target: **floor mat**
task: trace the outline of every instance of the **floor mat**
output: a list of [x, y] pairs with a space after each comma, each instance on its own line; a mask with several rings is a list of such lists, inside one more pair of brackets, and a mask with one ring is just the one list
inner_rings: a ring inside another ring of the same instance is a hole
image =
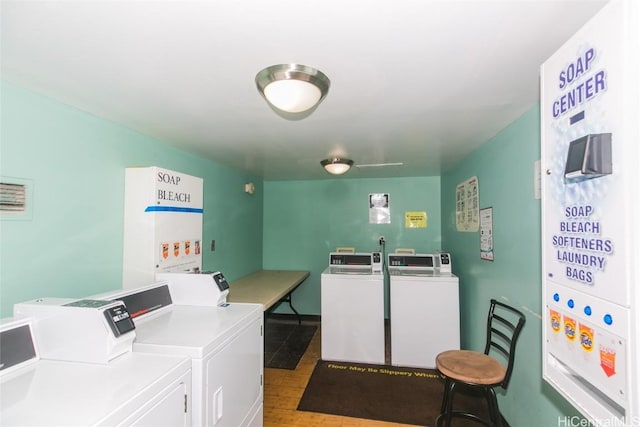
[[[425, 426], [433, 426], [440, 409], [444, 385], [444, 381], [435, 370], [338, 362], [331, 362], [319, 360], [310, 379], [298, 406], [298, 410], [315, 412], [392, 422]], [[487, 412], [484, 402], [471, 396], [457, 394], [454, 403], [454, 408], [462, 407], [475, 410], [484, 416]], [[463, 419], [452, 420], [452, 426], [475, 426], [479, 425]]]
[[317, 326], [303, 324], [298, 326], [297, 322], [280, 322], [267, 320], [265, 328], [265, 350], [264, 359], [265, 367], [270, 368], [277, 368], [295, 370], [300, 359], [305, 352], [311, 340], [317, 329]]

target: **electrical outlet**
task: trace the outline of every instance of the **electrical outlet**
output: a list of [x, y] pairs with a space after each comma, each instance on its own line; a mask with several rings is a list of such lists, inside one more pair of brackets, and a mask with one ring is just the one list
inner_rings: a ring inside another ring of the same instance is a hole
[[215, 240], [211, 240], [210, 245], [210, 249], [211, 251], [215, 251]]

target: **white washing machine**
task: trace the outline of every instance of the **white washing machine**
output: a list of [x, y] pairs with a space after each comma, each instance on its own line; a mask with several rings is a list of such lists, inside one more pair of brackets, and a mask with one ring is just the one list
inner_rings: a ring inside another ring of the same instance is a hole
[[100, 295], [103, 299], [122, 300], [133, 315], [137, 336], [133, 346], [134, 352], [169, 354], [188, 356], [191, 360], [193, 392], [193, 426], [222, 426], [235, 427], [263, 425], [263, 307], [258, 304], [226, 303], [228, 285], [221, 273], [211, 274], [169, 274], [157, 276], [170, 281], [162, 281], [146, 287]]
[[321, 274], [321, 356], [323, 360], [340, 361], [375, 364], [385, 364], [384, 301], [384, 277], [382, 271], [381, 253], [330, 253], [330, 266]]
[[[442, 351], [460, 348], [459, 283], [458, 278], [450, 272], [450, 258], [448, 254], [437, 254], [437, 261], [433, 254], [388, 254], [388, 267], [390, 282], [390, 313], [391, 365], [424, 368], [435, 368], [435, 358]], [[442, 268], [434, 268], [438, 264]]]
[[[170, 426], [191, 426], [191, 364], [187, 357], [133, 353], [130, 348], [122, 352], [109, 344], [119, 340], [111, 332], [110, 325], [103, 321], [103, 310], [85, 309], [86, 316], [76, 316], [75, 309], [57, 311], [60, 300], [38, 300], [49, 307], [45, 307], [46, 315], [59, 334], [41, 326], [49, 321], [36, 318], [44, 313], [36, 308], [31, 311], [34, 316], [4, 319], [0, 323], [0, 425], [5, 426]], [[90, 336], [97, 351], [83, 351], [83, 335]], [[107, 362], [93, 360], [96, 355]], [[120, 336], [135, 333], [130, 330]], [[46, 334], [34, 333], [34, 329]], [[31, 307], [23, 307], [27, 312]], [[100, 325], [96, 330], [92, 325]], [[103, 345], [96, 345], [100, 340]]]

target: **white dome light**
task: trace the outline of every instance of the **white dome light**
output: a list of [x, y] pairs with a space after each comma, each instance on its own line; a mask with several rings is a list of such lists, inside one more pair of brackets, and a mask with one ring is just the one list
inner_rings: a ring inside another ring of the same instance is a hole
[[320, 162], [327, 172], [336, 175], [340, 175], [345, 173], [349, 171], [354, 162], [353, 160], [345, 158], [336, 158], [325, 159]]
[[257, 74], [255, 80], [258, 89], [265, 99], [276, 109], [286, 113], [298, 114], [312, 111], [326, 96], [330, 86], [330, 79], [320, 71], [311, 67], [295, 64], [280, 64], [265, 68]]

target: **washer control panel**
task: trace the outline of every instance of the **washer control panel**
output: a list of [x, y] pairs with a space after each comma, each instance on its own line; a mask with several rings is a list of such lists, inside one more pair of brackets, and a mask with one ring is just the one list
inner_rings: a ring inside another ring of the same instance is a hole
[[395, 253], [388, 255], [388, 267], [394, 267], [411, 268], [429, 270], [433, 270], [435, 266], [434, 259], [434, 255], [430, 254], [401, 254]]
[[438, 253], [434, 254], [435, 260], [435, 267], [439, 269], [442, 272], [452, 272], [451, 262], [451, 258], [449, 253], [443, 252]]

